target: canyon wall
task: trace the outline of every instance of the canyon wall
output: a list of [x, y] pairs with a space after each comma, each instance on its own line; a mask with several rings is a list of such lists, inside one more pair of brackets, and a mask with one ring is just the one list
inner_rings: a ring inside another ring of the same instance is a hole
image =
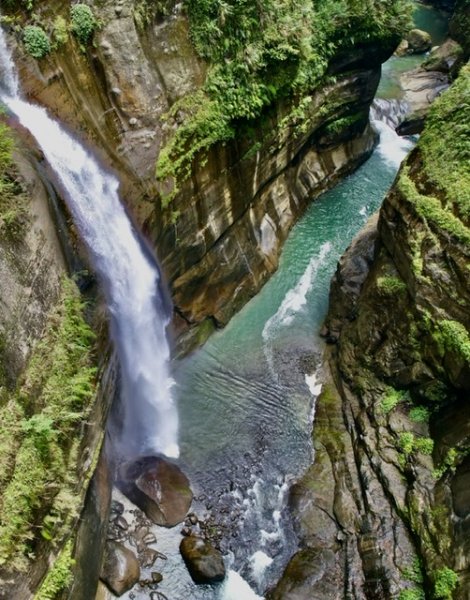
[[423, 598], [470, 598], [469, 526], [470, 522], [469, 469], [470, 435], [469, 393], [470, 389], [469, 283], [470, 245], [469, 196], [470, 116], [469, 109], [470, 69], [467, 65], [451, 88], [434, 105], [419, 143], [404, 163], [378, 217], [371, 220], [340, 261], [331, 289], [330, 307], [324, 333], [329, 343], [325, 357], [325, 385], [318, 402], [314, 431], [315, 463], [293, 490], [290, 503], [296, 517], [302, 550], [292, 559], [277, 589], [268, 597], [273, 599], [330, 598], [377, 598], [407, 600]]
[[[186, 349], [203, 340], [215, 327], [222, 326], [261, 286], [277, 266], [279, 252], [290, 228], [312, 199], [367, 158], [376, 140], [367, 125], [369, 106], [378, 83], [381, 63], [391, 54], [399, 39], [400, 18], [396, 9], [381, 10], [385, 25], [368, 25], [361, 32], [361, 16], [344, 17], [357, 36], [343, 41], [342, 34], [331, 34], [329, 57], [316, 84], [298, 93], [288, 90], [260, 111], [258, 117], [236, 121], [234, 139], [212, 143], [189, 159], [187, 175], [155, 180], [155, 166], [163, 151], [190, 118], [192, 109], [213, 65], [199, 56], [192, 43], [190, 20], [182, 4], [102, 1], [91, 4], [99, 24], [92, 42], [84, 45], [71, 33], [40, 61], [28, 56], [22, 38], [25, 25], [32, 22], [40, 24], [54, 42], [58, 17], [69, 23], [69, 4], [52, 0], [35, 4], [34, 19], [23, 11], [8, 11], [12, 42], [17, 41], [16, 58], [25, 95], [47, 106], [79, 136], [85, 138], [120, 175], [123, 195], [132, 215], [161, 260], [175, 304], [175, 334]], [[299, 67], [281, 63], [281, 75]], [[173, 152], [170, 160], [180, 160]]]

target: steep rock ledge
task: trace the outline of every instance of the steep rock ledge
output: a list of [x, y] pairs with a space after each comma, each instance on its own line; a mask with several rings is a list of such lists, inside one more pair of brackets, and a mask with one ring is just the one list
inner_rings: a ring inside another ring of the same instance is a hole
[[[175, 301], [175, 327], [178, 337], [190, 330], [185, 346], [202, 341], [215, 326], [223, 325], [256, 292], [276, 268], [279, 252], [288, 232], [309, 201], [364, 160], [373, 148], [374, 136], [366, 124], [369, 107], [377, 86], [381, 63], [390, 55], [398, 41], [395, 32], [380, 40], [340, 49], [330, 62], [326, 78], [321, 84], [321, 91], [312, 90], [304, 106], [301, 97], [283, 98], [240, 131], [234, 141], [213, 146], [206, 157], [200, 155], [193, 161], [191, 174], [168, 206], [161, 200], [166, 186], [156, 186], [154, 167], [163, 142], [186, 116], [182, 110], [175, 123], [167, 120], [167, 111], [181, 99], [188, 98], [203, 86], [208, 66], [196, 53], [190, 40], [188, 19], [180, 4], [165, 3], [165, 15], [149, 8], [144, 1], [117, 3], [107, 0], [91, 4], [102, 25], [95, 35], [95, 46], [82, 51], [71, 34], [64, 45], [39, 62], [26, 55], [20, 42], [16, 51], [23, 87], [30, 98], [37, 99], [104, 154], [104, 159], [119, 171], [127, 204], [159, 255]], [[39, 21], [50, 31], [57, 15], [69, 19], [69, 4], [51, 0], [35, 7]], [[30, 17], [22, 13], [12, 14], [22, 24]]]
[[467, 482], [470, 445], [470, 413], [467, 400], [470, 386], [469, 288], [470, 241], [468, 213], [468, 168], [470, 121], [468, 98], [470, 71], [466, 66], [454, 86], [435, 104], [420, 143], [407, 160], [381, 210], [377, 227], [372, 220], [343, 256], [332, 284], [329, 313], [324, 333], [331, 343], [325, 355], [325, 386], [318, 403], [314, 433], [315, 463], [293, 490], [291, 500], [303, 549], [290, 562], [279, 585], [269, 599], [335, 598], [383, 599], [468, 598], [470, 593], [470, 501]]

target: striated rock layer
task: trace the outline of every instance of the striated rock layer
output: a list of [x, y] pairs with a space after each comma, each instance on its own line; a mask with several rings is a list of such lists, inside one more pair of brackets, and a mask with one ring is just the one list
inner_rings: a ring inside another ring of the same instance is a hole
[[406, 600], [421, 598], [470, 598], [470, 497], [468, 483], [470, 444], [470, 409], [468, 402], [470, 387], [470, 223], [469, 196], [470, 117], [469, 110], [470, 70], [467, 65], [449, 91], [435, 104], [418, 146], [407, 159], [377, 218], [371, 221], [346, 252], [339, 265], [331, 288], [330, 305], [325, 331], [330, 343], [325, 356], [326, 382], [318, 402], [314, 433], [315, 463], [293, 490], [291, 500], [303, 549], [291, 561], [278, 587], [268, 597], [272, 599], [395, 598]]

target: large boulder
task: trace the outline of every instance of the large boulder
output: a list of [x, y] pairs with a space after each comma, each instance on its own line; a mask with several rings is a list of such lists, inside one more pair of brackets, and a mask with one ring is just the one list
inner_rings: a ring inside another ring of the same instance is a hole
[[419, 54], [424, 53], [430, 50], [432, 46], [432, 40], [430, 34], [425, 31], [418, 29], [413, 29], [407, 34], [406, 40], [408, 43], [407, 54]]
[[190, 536], [182, 539], [180, 546], [180, 552], [191, 576], [195, 583], [200, 584], [216, 583], [222, 581], [225, 577], [225, 567], [221, 553], [211, 545], [208, 541], [196, 536]]
[[119, 469], [117, 486], [131, 501], [144, 511], [148, 518], [158, 525], [166, 527], [172, 527], [183, 521], [190, 507], [192, 500], [192, 492], [190, 488], [188, 479], [176, 465], [160, 457], [148, 456], [125, 464]]
[[463, 53], [462, 47], [456, 41], [449, 39], [440, 46], [432, 50], [429, 56], [421, 66], [427, 71], [439, 71], [445, 73], [449, 73], [456, 62], [462, 57]]
[[133, 552], [118, 542], [107, 542], [104, 561], [101, 573], [100, 578], [115, 595], [121, 596], [128, 591], [139, 581], [140, 575], [140, 567], [137, 559]]

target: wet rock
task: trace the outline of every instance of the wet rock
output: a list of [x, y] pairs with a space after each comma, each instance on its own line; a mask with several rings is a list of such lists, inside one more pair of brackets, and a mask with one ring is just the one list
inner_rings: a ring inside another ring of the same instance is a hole
[[420, 134], [424, 127], [427, 111], [422, 110], [413, 113], [406, 117], [404, 121], [397, 126], [396, 130], [397, 134], [401, 136], [406, 136]]
[[162, 458], [149, 456], [124, 465], [119, 470], [117, 485], [122, 492], [143, 511], [154, 523], [166, 527], [172, 527], [183, 521], [192, 502], [192, 495], [188, 479], [176, 465]]
[[198, 520], [197, 516], [193, 513], [191, 513], [188, 515], [188, 519], [189, 521], [192, 525], [196, 525], [198, 521]]
[[161, 573], [157, 572], [153, 572], [151, 573], [152, 581], [157, 584], [161, 582], [163, 579], [163, 577]]
[[127, 530], [129, 527], [129, 525], [127, 521], [121, 516], [122, 517], [118, 517], [115, 522], [117, 527], [118, 527], [123, 530]]
[[157, 540], [156, 536], [152, 533], [148, 532], [143, 539], [143, 542], [147, 545], [149, 545], [155, 543]]
[[187, 527], [185, 527], [181, 530], [181, 534], [184, 536], [190, 536], [192, 532], [191, 528]]
[[432, 42], [430, 34], [422, 30], [418, 29], [413, 29], [407, 34], [406, 40], [408, 43], [407, 54], [419, 54], [424, 53], [430, 50], [432, 46]]
[[443, 44], [435, 49], [433, 49], [428, 58], [423, 62], [422, 67], [427, 71], [437, 71], [445, 73], [449, 73], [456, 62], [462, 55], [463, 51], [460, 45], [453, 40], [449, 39]]
[[202, 538], [193, 536], [183, 538], [180, 544], [180, 551], [184, 561], [193, 580], [198, 584], [213, 583], [222, 581], [225, 577], [225, 567], [221, 553], [217, 550], [207, 541]]
[[160, 554], [159, 552], [153, 549], [149, 548], [145, 548], [139, 555], [139, 562], [143, 568], [147, 568], [153, 566]]
[[138, 582], [140, 575], [140, 568], [139, 563], [135, 555], [122, 544], [115, 542], [108, 542], [106, 546], [104, 562], [100, 578], [116, 596], [121, 596], [128, 591]]
[[111, 504], [111, 510], [110, 508], [111, 515], [122, 515], [124, 512], [124, 505], [120, 502], [116, 500], [113, 500]]

